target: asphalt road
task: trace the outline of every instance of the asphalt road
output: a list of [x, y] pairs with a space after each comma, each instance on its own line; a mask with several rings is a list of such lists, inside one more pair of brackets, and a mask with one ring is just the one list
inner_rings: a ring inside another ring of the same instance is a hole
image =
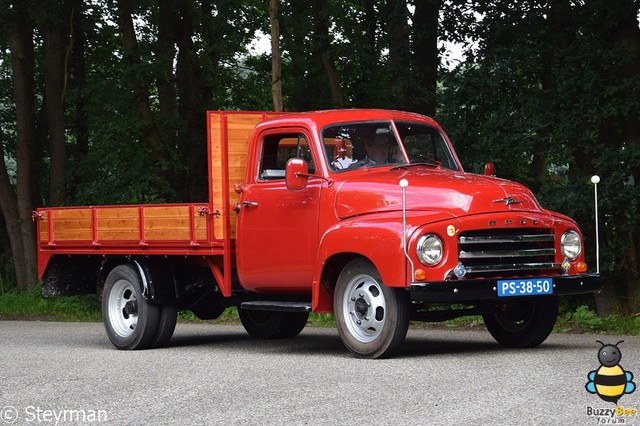
[[[525, 350], [507, 350], [497, 345], [485, 331], [410, 330], [407, 340], [395, 358], [386, 360], [362, 360], [349, 357], [334, 329], [308, 328], [297, 338], [284, 341], [257, 341], [250, 338], [239, 325], [178, 324], [169, 348], [136, 352], [118, 351], [111, 346], [100, 323], [0, 322], [0, 426], [4, 423], [36, 425], [83, 423], [125, 425], [162, 424], [243, 425], [266, 424], [423, 425], [516, 424], [572, 425], [603, 424], [603, 420], [620, 424], [640, 424], [640, 414], [598, 418], [593, 412], [617, 407], [586, 391], [587, 373], [599, 368], [597, 339], [613, 344], [623, 339], [621, 367], [635, 374], [634, 383], [640, 382], [640, 337], [553, 334], [540, 348]], [[640, 410], [640, 390], [621, 397], [619, 405], [632, 410]]]

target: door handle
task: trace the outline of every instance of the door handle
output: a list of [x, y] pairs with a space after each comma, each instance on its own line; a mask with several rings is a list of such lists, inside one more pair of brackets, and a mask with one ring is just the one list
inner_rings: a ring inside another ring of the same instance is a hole
[[255, 207], [259, 206], [259, 204], [258, 202], [248, 201], [243, 201], [243, 203], [242, 204], [247, 207]]

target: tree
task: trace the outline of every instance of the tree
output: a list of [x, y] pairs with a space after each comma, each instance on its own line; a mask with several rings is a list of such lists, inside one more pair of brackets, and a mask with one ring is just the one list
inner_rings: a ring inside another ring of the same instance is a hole
[[[533, 0], [524, 2], [491, 1], [475, 6], [474, 12], [483, 18], [466, 27], [477, 44], [468, 54], [469, 59], [448, 76], [442, 97], [448, 99], [444, 109], [444, 123], [456, 142], [462, 158], [476, 158], [473, 167], [477, 170], [483, 161], [496, 161], [500, 175], [526, 183], [535, 190], [543, 205], [567, 214], [577, 219], [585, 233], [589, 259], [593, 264], [594, 240], [592, 194], [588, 179], [594, 172], [604, 177], [600, 187], [603, 203], [601, 210], [607, 211], [602, 237], [603, 267], [607, 284], [605, 294], [617, 293], [627, 312], [637, 312], [640, 307], [637, 296], [637, 234], [639, 220], [636, 205], [638, 198], [637, 175], [639, 168], [637, 113], [631, 113], [639, 110], [640, 73], [638, 67], [638, 5], [630, 0], [605, 5], [594, 0], [580, 3], [558, 0], [547, 2]], [[602, 314], [615, 309], [615, 297], [599, 295], [597, 301]]]
[[[35, 226], [31, 219], [32, 207], [38, 203], [38, 182], [32, 178], [36, 175], [35, 166], [35, 154], [37, 146], [34, 113], [34, 61], [33, 26], [28, 2], [15, 1], [4, 17], [8, 35], [13, 82], [13, 92], [16, 114], [16, 155], [17, 165], [15, 205], [11, 194], [3, 194], [3, 214], [8, 224], [8, 228], [16, 270], [17, 284], [19, 288], [27, 288], [36, 282], [35, 275], [37, 268]], [[6, 176], [6, 169], [0, 172]], [[16, 230], [15, 223], [19, 225]]]
[[331, 92], [332, 107], [337, 108], [343, 108], [344, 104], [339, 72], [335, 63], [331, 46], [330, 24], [330, 12], [329, 8], [330, 2], [323, 0], [316, 0], [312, 3], [313, 19], [314, 25], [313, 46], [314, 56], [320, 59], [321, 64], [327, 78], [330, 94]]
[[71, 46], [67, 34], [71, 33], [69, 25], [73, 11], [69, 0], [46, 2], [46, 6], [42, 10], [41, 24], [44, 42], [45, 69], [44, 82], [44, 93], [46, 117], [49, 141], [49, 155], [50, 159], [49, 172], [49, 204], [55, 206], [64, 205], [66, 192], [66, 164], [67, 160], [65, 131], [64, 104], [65, 89], [67, 84], [68, 54]]
[[144, 74], [135, 71], [136, 68], [140, 68], [142, 63], [132, 17], [132, 7], [131, 0], [118, 0], [119, 27], [121, 32], [124, 49], [124, 55], [126, 62], [132, 70], [132, 84], [134, 93], [136, 100], [136, 107], [143, 125], [145, 139], [155, 166], [153, 171], [157, 178], [157, 190], [162, 193], [162, 188], [168, 188], [167, 177], [163, 165], [167, 160], [164, 151], [164, 144], [156, 123], [149, 96], [148, 83], [144, 78]]
[[439, 18], [442, 0], [414, 0], [415, 10], [413, 17], [412, 31], [413, 37], [413, 73], [416, 77], [415, 86], [411, 92], [410, 110], [430, 116], [435, 116], [436, 110], [436, 92], [440, 59], [438, 50]]
[[274, 111], [283, 111], [284, 107], [283, 103], [281, 74], [282, 74], [280, 39], [280, 28], [278, 12], [279, 6], [279, 0], [270, 0], [269, 10], [269, 14], [271, 26], [271, 41], [272, 71], [271, 88], [273, 100]]

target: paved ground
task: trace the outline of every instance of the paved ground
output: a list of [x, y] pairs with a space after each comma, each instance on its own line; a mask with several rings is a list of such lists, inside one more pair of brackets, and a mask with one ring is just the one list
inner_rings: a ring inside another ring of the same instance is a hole
[[[602, 424], [602, 420], [640, 425], [640, 416], [597, 417], [594, 411], [617, 407], [584, 390], [588, 373], [599, 368], [597, 339], [613, 344], [623, 339], [621, 367], [636, 374], [635, 383], [640, 382], [640, 338], [623, 336], [552, 335], [543, 346], [532, 350], [507, 350], [497, 345], [485, 331], [410, 330], [407, 341], [395, 358], [387, 360], [358, 360], [347, 355], [334, 329], [308, 328], [295, 340], [259, 342], [250, 338], [239, 325], [178, 324], [170, 348], [137, 352], [117, 351], [110, 345], [101, 324], [0, 321], [0, 424], [68, 424], [79, 421], [120, 425], [161, 424], [201, 424], [240, 425], [267, 424], [441, 425], [538, 424]], [[640, 390], [621, 397], [619, 405], [632, 410], [640, 408]]]

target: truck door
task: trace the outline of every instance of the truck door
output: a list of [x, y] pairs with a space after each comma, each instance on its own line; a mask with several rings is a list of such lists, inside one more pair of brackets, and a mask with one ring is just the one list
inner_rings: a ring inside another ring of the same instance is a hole
[[237, 268], [241, 284], [245, 289], [266, 292], [310, 292], [318, 241], [318, 219], [322, 180], [310, 177], [307, 188], [299, 192], [290, 191], [285, 184], [285, 165], [290, 158], [302, 158], [307, 161], [310, 175], [315, 172], [314, 154], [310, 150], [308, 133], [288, 130], [263, 134], [253, 152], [260, 160], [251, 162], [240, 199], [240, 208], [237, 224]]

